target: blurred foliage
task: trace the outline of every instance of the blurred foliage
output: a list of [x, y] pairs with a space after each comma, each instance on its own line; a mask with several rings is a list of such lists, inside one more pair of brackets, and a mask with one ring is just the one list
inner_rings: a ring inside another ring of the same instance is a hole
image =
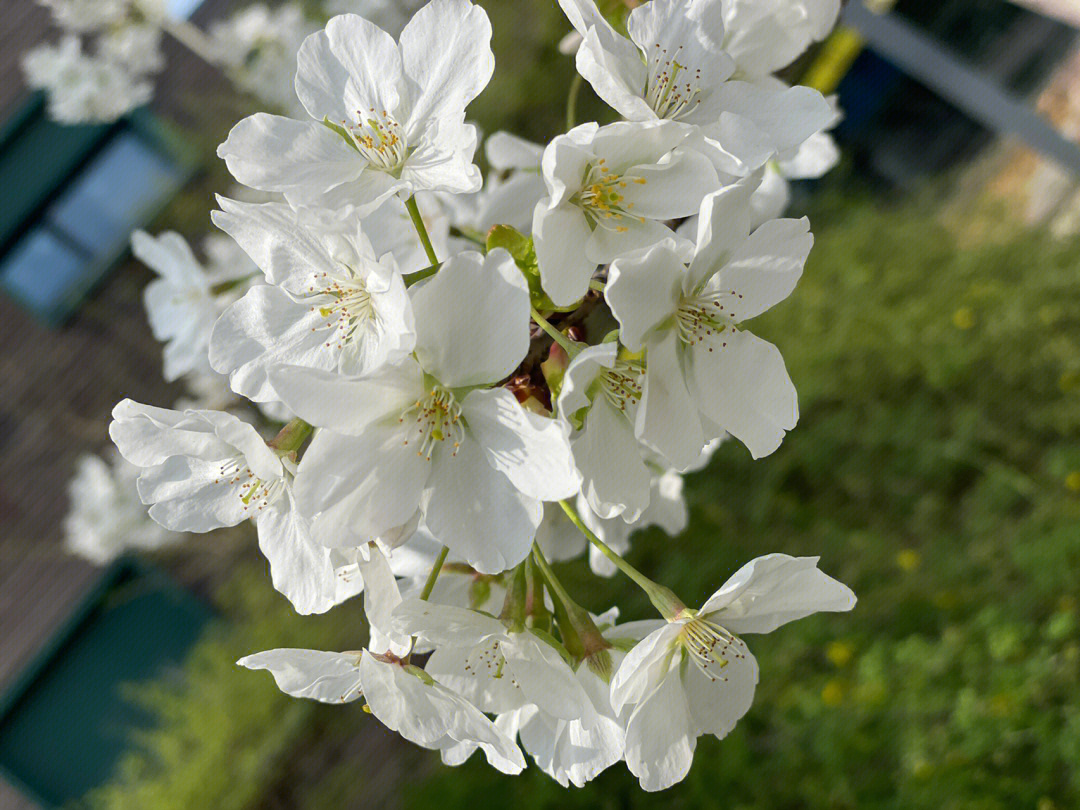
[[219, 597], [218, 610], [232, 621], [218, 623], [193, 649], [181, 673], [160, 682], [129, 687], [131, 699], [158, 719], [154, 727], [134, 734], [132, 749], [122, 760], [112, 780], [82, 801], [86, 809], [139, 808], [158, 810], [238, 810], [257, 806], [269, 787], [284, 774], [298, 739], [318, 724], [333, 707], [291, 699], [280, 692], [269, 675], [240, 668], [234, 663], [245, 655], [267, 649], [298, 646], [342, 650], [363, 644], [366, 637], [359, 602], [348, 603], [329, 616], [304, 617], [296, 615], [287, 601], [269, 587], [264, 564], [241, 567]]

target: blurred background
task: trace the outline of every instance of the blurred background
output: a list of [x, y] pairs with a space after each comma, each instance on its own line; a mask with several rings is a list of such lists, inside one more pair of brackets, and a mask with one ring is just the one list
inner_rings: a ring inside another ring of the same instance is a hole
[[[737, 442], [722, 446], [709, 469], [687, 480], [692, 528], [675, 539], [650, 530], [636, 537], [631, 562], [692, 600], [704, 597], [742, 563], [766, 551], [813, 556], [860, 595], [854, 613], [812, 618], [752, 641], [763, 673], [755, 705], [727, 740], [702, 739], [691, 776], [666, 794], [646, 795], [619, 765], [582, 790], [566, 792], [534, 768], [512, 780], [475, 761], [450, 771], [434, 755], [402, 743], [356, 707], [331, 707], [286, 698], [265, 678], [234, 667], [237, 657], [274, 646], [355, 649], [363, 639], [361, 604], [354, 600], [321, 617], [299, 618], [274, 590], [250, 535], [224, 531], [137, 556], [102, 553], [94, 566], [65, 547], [65, 519], [78, 495], [68, 487], [83, 454], [105, 452], [108, 412], [121, 397], [169, 406], [184, 389], [162, 381], [161, 346], [151, 334], [140, 296], [153, 275], [127, 254], [131, 230], [178, 231], [208, 256], [212, 194], [232, 187], [214, 151], [236, 119], [267, 106], [192, 51], [168, 39], [151, 102], [112, 124], [69, 126], [50, 121], [44, 99], [27, 88], [20, 62], [29, 47], [59, 39], [48, 10], [30, 0], [0, 0], [0, 442], [7, 467], [0, 479], [0, 809], [78, 807], [106, 810], [437, 808], [615, 808], [1057, 810], [1080, 807], [1080, 144], [1080, 6], [1070, 0], [848, 0], [838, 30], [790, 68], [786, 77], [837, 95], [845, 116], [833, 133], [844, 157], [827, 178], [791, 184], [791, 212], [809, 215], [818, 241], [796, 294], [757, 323], [754, 331], [779, 345], [800, 394], [802, 421], [775, 455], [755, 463]], [[561, 132], [573, 65], [556, 47], [570, 28], [553, 0], [480, 0], [492, 17], [498, 70], [471, 112], [487, 133], [503, 128], [541, 142]], [[245, 7], [244, 0], [185, 0], [172, 11], [201, 30]], [[648, 616], [648, 604], [615, 582], [588, 592], [587, 607], [599, 611], [618, 594], [627, 619]], [[578, 120], [611, 116], [585, 87]]]

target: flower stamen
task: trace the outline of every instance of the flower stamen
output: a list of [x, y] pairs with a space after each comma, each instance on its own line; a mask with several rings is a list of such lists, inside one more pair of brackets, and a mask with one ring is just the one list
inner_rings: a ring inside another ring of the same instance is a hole
[[370, 108], [366, 116], [362, 111], [356, 111], [356, 124], [344, 120], [340, 123], [356, 148], [372, 167], [381, 171], [392, 173], [399, 169], [404, 162], [408, 152], [404, 129], [387, 111], [376, 112], [375, 108]]
[[[415, 427], [419, 440], [417, 455], [430, 460], [437, 444], [448, 440], [452, 442], [452, 455], [456, 456], [464, 437], [464, 424], [462, 420], [462, 409], [452, 392], [440, 386], [435, 386], [424, 399], [419, 400], [401, 415], [398, 422], [403, 422], [408, 417], [416, 413]], [[403, 444], [408, 445], [411, 439], [407, 437]]]

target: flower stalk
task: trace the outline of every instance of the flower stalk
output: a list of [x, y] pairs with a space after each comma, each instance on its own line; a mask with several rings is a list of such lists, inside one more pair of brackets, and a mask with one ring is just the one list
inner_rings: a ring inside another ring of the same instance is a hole
[[433, 246], [425, 225], [417, 203], [414, 196], [410, 196], [405, 203], [408, 212], [427, 256], [432, 265], [436, 267], [436, 273], [439, 263], [438, 258]]
[[686, 605], [669, 589], [649, 579], [630, 564], [592, 532], [584, 523], [574, 507], [568, 501], [559, 501], [560, 506], [574, 524], [590, 543], [594, 546], [623, 573], [640, 587], [664, 618], [670, 621], [676, 619], [686, 611]]

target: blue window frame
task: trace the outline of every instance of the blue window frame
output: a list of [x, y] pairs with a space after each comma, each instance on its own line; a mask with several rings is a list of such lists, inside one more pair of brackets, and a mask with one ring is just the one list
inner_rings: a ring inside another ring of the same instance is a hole
[[192, 156], [177, 144], [177, 139], [150, 115], [142, 111], [113, 126], [64, 127], [48, 120], [40, 97], [12, 122], [0, 140], [0, 181], [14, 191], [0, 220], [0, 286], [46, 324], [56, 326], [64, 322], [127, 249], [131, 231], [148, 223], [185, 183], [193, 171]]

